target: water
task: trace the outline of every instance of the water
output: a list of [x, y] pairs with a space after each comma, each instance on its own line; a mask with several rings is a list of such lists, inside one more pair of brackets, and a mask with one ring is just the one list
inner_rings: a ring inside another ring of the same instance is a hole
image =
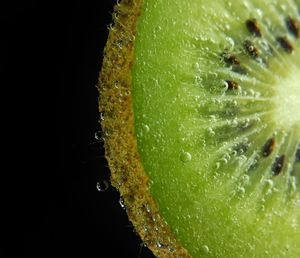
[[99, 192], [103, 192], [107, 190], [109, 186], [109, 185], [108, 181], [104, 180], [102, 181], [98, 181], [96, 184], [96, 188]]
[[188, 152], [182, 152], [180, 156], [181, 161], [185, 163], [191, 161], [192, 157], [192, 155]]
[[208, 254], [210, 251], [208, 246], [206, 245], [202, 245], [201, 248], [202, 253], [204, 254]]

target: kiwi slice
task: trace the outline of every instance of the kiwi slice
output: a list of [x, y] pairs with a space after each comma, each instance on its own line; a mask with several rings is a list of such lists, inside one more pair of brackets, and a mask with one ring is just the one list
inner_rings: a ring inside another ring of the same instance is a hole
[[111, 28], [100, 78], [100, 101], [101, 123], [107, 159], [112, 173], [112, 183], [120, 192], [129, 217], [146, 245], [159, 257], [300, 257], [300, 39], [300, 0], [261, 1], [255, 0], [233, 1], [175, 0], [124, 0], [115, 7], [114, 24]]

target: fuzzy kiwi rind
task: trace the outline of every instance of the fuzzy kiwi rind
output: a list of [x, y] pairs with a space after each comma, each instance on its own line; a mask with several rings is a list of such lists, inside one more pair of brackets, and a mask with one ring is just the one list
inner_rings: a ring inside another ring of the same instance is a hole
[[104, 54], [102, 69], [100, 73], [99, 84], [99, 109], [101, 116], [102, 137], [104, 142], [105, 156], [108, 162], [111, 173], [111, 183], [120, 193], [123, 202], [126, 207], [126, 211], [130, 220], [139, 234], [144, 244], [158, 257], [191, 257], [188, 253], [175, 238], [171, 232], [167, 224], [160, 215], [157, 204], [151, 195], [149, 189], [149, 179], [145, 172], [138, 152], [134, 126], [134, 118], [131, 92], [132, 82], [131, 69], [133, 64], [134, 52], [134, 43], [135, 39], [137, 18], [139, 17], [143, 0], [124, 0], [115, 6], [113, 17], [114, 24], [110, 27], [108, 39]]

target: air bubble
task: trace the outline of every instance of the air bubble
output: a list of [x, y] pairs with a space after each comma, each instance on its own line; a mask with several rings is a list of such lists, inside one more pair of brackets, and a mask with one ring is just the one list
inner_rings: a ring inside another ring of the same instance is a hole
[[247, 161], [247, 157], [244, 155], [240, 155], [238, 158], [238, 160], [241, 165], [245, 162]]
[[145, 124], [141, 127], [143, 127], [143, 131], [146, 133], [148, 133], [150, 130], [149, 126], [146, 124]]
[[242, 178], [242, 183], [244, 184], [248, 184], [250, 179], [251, 178], [247, 175], [243, 175]]
[[224, 92], [227, 91], [229, 86], [227, 81], [226, 80], [222, 82], [222, 83], [224, 87]]
[[231, 28], [229, 24], [226, 24], [225, 27], [227, 30], [231, 30], [229, 29]]
[[227, 164], [228, 162], [229, 161], [225, 158], [224, 158], [221, 160], [225, 163], [223, 164]]
[[188, 152], [182, 152], [180, 156], [181, 161], [185, 163], [191, 161], [192, 157], [192, 155]]
[[210, 122], [216, 122], [217, 120], [216, 116], [214, 115], [210, 115], [209, 118], [210, 118]]
[[252, 89], [250, 89], [249, 92], [250, 95], [253, 96], [255, 95], [255, 91]]
[[215, 135], [215, 131], [210, 127], [206, 130], [208, 131], [209, 135], [214, 136]]
[[265, 180], [264, 192], [267, 194], [271, 194], [273, 189], [274, 183], [271, 179], [266, 179], [268, 180]]
[[126, 206], [123, 199], [121, 197], [119, 200], [119, 203], [122, 209], [126, 209]]
[[245, 192], [245, 188], [240, 186], [239, 186], [237, 190], [238, 195], [239, 194], [242, 194], [242, 196]]
[[210, 252], [209, 247], [206, 245], [202, 245], [201, 248], [202, 253], [207, 254]]
[[262, 10], [257, 8], [255, 11], [258, 17], [261, 18], [263, 17], [263, 11]]
[[101, 132], [97, 131], [96, 133], [95, 131], [94, 137], [96, 141], [102, 141], [102, 137]]
[[143, 226], [143, 229], [146, 234], [148, 231], [148, 227], [147, 226]]
[[145, 206], [147, 213], [151, 213], [151, 209], [149, 205], [147, 203]]
[[104, 119], [104, 113], [102, 112], [100, 112], [100, 121], [103, 121]]
[[157, 241], [156, 244], [157, 248], [165, 248], [165, 245], [163, 244], [159, 241]]
[[229, 50], [227, 51], [232, 51], [234, 48], [235, 44], [234, 40], [230, 37], [226, 37], [225, 40], [226, 40], [226, 44], [225, 49]]
[[238, 119], [236, 117], [231, 121], [231, 125], [234, 127], [236, 127], [238, 124]]
[[198, 75], [196, 75], [194, 80], [196, 85], [201, 86], [202, 80], [202, 78]]
[[99, 192], [103, 192], [107, 190], [109, 186], [109, 183], [105, 180], [101, 181], [98, 181], [96, 184], [96, 188]]
[[297, 181], [295, 176], [291, 176], [290, 179], [290, 183], [291, 191], [294, 192], [297, 190]]

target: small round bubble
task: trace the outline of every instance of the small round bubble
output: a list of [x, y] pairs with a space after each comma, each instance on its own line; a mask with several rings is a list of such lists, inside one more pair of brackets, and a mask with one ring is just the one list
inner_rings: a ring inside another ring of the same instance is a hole
[[182, 152], [180, 156], [181, 161], [185, 163], [187, 163], [187, 162], [191, 161], [192, 157], [192, 155], [188, 152]]

